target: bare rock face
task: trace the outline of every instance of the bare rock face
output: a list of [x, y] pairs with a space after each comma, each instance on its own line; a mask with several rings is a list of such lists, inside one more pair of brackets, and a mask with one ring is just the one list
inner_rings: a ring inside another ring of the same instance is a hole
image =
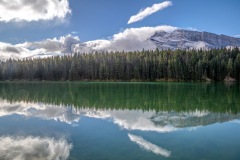
[[157, 45], [156, 46], [160, 49], [174, 49], [172, 50], [179, 49], [211, 49], [215, 48], [236, 47], [240, 47], [240, 38], [236, 38], [228, 36], [223, 35], [219, 35], [207, 32], [191, 31], [187, 30], [179, 29], [169, 33], [164, 31], [161, 31], [157, 32], [148, 39]]

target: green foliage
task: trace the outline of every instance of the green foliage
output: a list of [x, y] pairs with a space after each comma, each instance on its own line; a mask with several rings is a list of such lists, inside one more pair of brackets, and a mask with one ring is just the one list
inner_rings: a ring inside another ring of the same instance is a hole
[[173, 82], [169, 83], [165, 82], [157, 83], [142, 82], [132, 83], [115, 83], [107, 83], [85, 82], [77, 83], [79, 82], [32, 82], [23, 82], [19, 83], [13, 82], [5, 83], [0, 83], [0, 99], [4, 99], [10, 102], [21, 101], [27, 102], [40, 103], [69, 106], [76, 108], [118, 109], [122, 110], [125, 109], [133, 109], [131, 110], [139, 109], [149, 111], [147, 110], [164, 111], [179, 111], [177, 112], [185, 111], [189, 112], [198, 110], [201, 111], [208, 111], [222, 113], [240, 113], [240, 87], [238, 83], [231, 85], [226, 85], [222, 83], [193, 83]]
[[0, 80], [4, 81], [7, 80], [48, 80], [52, 81], [67, 80], [73, 81], [84, 80], [97, 80], [120, 81], [152, 81], [165, 80], [188, 81], [202, 81], [208, 79], [216, 81], [222, 81], [229, 76], [239, 81], [240, 79], [240, 52], [238, 48], [231, 50], [223, 49], [215, 50], [179, 50], [173, 51], [169, 50], [163, 51], [158, 50], [152, 51], [120, 52], [110, 52], [112, 53], [105, 52], [101, 53], [79, 54], [52, 57], [41, 59], [32, 59], [16, 60], [10, 59], [0, 63]]

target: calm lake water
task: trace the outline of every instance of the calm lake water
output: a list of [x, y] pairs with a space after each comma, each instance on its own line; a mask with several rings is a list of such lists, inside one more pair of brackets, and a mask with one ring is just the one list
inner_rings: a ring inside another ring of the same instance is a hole
[[69, 83], [65, 83], [0, 83], [0, 159], [7, 160], [36, 160], [40, 159], [55, 160], [62, 160], [66, 159], [73, 160], [150, 160], [160, 159], [175, 160], [210, 160], [214, 159], [221, 160], [240, 160], [240, 84], [208, 83], [210, 84], [202, 83]]

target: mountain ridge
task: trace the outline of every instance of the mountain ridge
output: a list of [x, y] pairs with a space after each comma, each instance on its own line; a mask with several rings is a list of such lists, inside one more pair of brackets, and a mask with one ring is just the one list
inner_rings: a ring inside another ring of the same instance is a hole
[[240, 38], [237, 38], [220, 34], [220, 35], [208, 32], [203, 31], [203, 32], [198, 31], [194, 31], [182, 29], [177, 29], [172, 32], [158, 31], [147, 40], [153, 42], [156, 46], [158, 48], [163, 50], [168, 49], [173, 49], [171, 50], [180, 49], [213, 49], [217, 48], [234, 47], [240, 47]]

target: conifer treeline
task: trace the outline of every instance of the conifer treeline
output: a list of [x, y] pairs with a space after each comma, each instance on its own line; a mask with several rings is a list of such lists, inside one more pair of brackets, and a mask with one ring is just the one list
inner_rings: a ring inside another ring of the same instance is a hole
[[227, 77], [231, 77], [239, 81], [240, 79], [240, 50], [236, 48], [231, 50], [224, 49], [202, 50], [193, 50], [189, 51], [183, 50], [170, 51], [172, 50], [160, 51], [161, 50], [149, 51], [122, 52], [79, 54], [52, 57], [40, 59], [32, 59], [16, 60], [10, 59], [6, 61], [2, 61], [0, 64], [0, 80], [4, 81], [7, 80], [51, 80], [55, 81], [60, 80], [117, 80], [128, 81], [132, 80], [141, 81], [153, 81], [162, 79], [165, 80], [192, 81], [190, 80], [199, 81], [210, 79], [216, 81], [222, 81]]

